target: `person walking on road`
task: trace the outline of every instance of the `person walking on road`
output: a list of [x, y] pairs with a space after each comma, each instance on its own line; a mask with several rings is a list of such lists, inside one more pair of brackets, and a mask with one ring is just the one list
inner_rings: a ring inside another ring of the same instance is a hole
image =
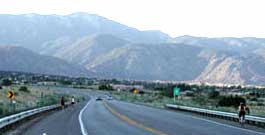
[[61, 106], [63, 110], [65, 107], [65, 103], [64, 96], [62, 96], [61, 99]]

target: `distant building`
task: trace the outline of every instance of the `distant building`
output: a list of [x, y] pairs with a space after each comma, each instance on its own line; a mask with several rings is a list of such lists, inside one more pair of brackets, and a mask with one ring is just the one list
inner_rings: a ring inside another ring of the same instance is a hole
[[111, 84], [112, 87], [117, 90], [120, 89], [118, 90], [128, 91], [134, 88], [139, 90], [143, 90], [144, 87], [141, 85], [117, 85]]
[[45, 82], [39, 82], [36, 84], [41, 85], [48, 85], [46, 86], [51, 85], [59, 85], [59, 83], [57, 82], [49, 82], [43, 81]]

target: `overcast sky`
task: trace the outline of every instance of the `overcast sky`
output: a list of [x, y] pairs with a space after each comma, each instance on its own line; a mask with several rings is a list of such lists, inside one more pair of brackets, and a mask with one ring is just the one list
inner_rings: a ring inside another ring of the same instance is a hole
[[59, 14], [63, 15], [75, 12], [86, 12], [100, 15], [123, 24], [143, 30], [149, 30], [151, 29], [160, 30], [174, 37], [182, 35], [204, 36], [213, 37], [265, 37], [265, 0], [0, 0], [0, 14], [22, 14], [27, 13], [50, 14]]

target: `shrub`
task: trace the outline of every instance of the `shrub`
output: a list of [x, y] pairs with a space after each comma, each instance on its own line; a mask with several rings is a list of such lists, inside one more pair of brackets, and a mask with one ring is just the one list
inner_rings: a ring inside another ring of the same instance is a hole
[[236, 107], [240, 105], [240, 103], [244, 103], [245, 105], [246, 101], [243, 97], [235, 96], [225, 96], [221, 98], [218, 103], [218, 106], [223, 106], [232, 107], [230, 106]]
[[60, 99], [60, 97], [49, 95], [46, 96], [42, 98], [37, 102], [37, 106], [45, 106], [58, 103], [58, 102]]
[[192, 99], [194, 100], [194, 101], [200, 105], [206, 105], [208, 102], [207, 98], [203, 96], [198, 96]]
[[259, 102], [258, 101], [257, 106], [264, 106], [265, 104], [261, 102]]
[[1, 103], [0, 104], [0, 117], [4, 115], [6, 115], [6, 114], [8, 110], [7, 111], [8, 108]]
[[143, 91], [139, 91], [140, 96], [141, 95], [145, 94], [145, 92]]
[[4, 110], [3, 105], [0, 104], [0, 116], [4, 114]]
[[2, 79], [2, 85], [5, 86], [11, 86], [12, 85], [12, 81], [8, 79], [4, 79], [3, 81]]
[[170, 86], [162, 90], [161, 91], [161, 95], [172, 98], [173, 96], [173, 90], [174, 86]]
[[186, 95], [188, 97], [195, 97], [195, 96], [194, 92], [187, 92]]
[[21, 86], [19, 89], [19, 91], [23, 92], [30, 93], [30, 92], [26, 86]]
[[255, 97], [253, 98], [251, 98], [250, 101], [257, 101], [259, 100]]
[[211, 91], [208, 93], [208, 97], [211, 98], [216, 98], [221, 94], [217, 91]]
[[111, 91], [114, 90], [112, 86], [110, 85], [100, 85], [99, 88], [99, 90], [107, 90]]

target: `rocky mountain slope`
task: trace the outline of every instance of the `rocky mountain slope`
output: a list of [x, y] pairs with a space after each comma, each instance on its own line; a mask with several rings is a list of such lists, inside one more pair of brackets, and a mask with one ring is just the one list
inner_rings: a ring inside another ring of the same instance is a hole
[[109, 20], [103, 17], [92, 14], [82, 13], [76, 13], [68, 15], [63, 16], [57, 15], [41, 15], [35, 14], [13, 15], [0, 15], [0, 45], [9, 45], [22, 46], [30, 49], [39, 51], [40, 47], [50, 41], [63, 39], [66, 38], [74, 38], [81, 37], [89, 35], [98, 34], [110, 34], [132, 42], [151, 43], [156, 43], [167, 42], [172, 39], [166, 34], [159, 31], [140, 31], [134, 28], [129, 27], [125, 25]]
[[83, 66], [88, 70], [102, 77], [108, 77], [153, 80], [171, 80], [184, 81], [193, 80], [212, 83], [253, 84], [262, 84], [265, 80], [263, 79], [265, 66], [263, 54], [264, 49], [262, 49], [247, 53], [237, 52], [219, 49], [213, 49], [209, 47], [197, 47], [193, 45], [179, 44], [137, 44], [126, 41], [110, 35], [96, 35], [94, 36], [86, 37], [72, 41], [72, 43], [67, 45], [62, 45], [56, 52], [47, 54], [55, 56], [73, 63], [79, 64]]
[[[36, 53], [27, 50], [9, 53], [8, 55], [15, 54], [11, 62], [7, 57], [6, 53], [0, 54], [1, 63], [0, 70], [14, 70], [32, 72], [39, 72], [53, 74], [63, 74], [70, 73], [74, 75], [85, 74], [85, 72], [93, 72], [97, 77], [103, 77], [148, 80], [160, 80], [197, 81], [215, 83], [252, 84], [257, 84], [261, 85], [265, 84], [265, 39], [259, 38], [235, 38], [231, 37], [223, 38], [213, 38], [184, 36], [173, 38], [159, 31], [141, 31], [96, 15], [83, 13], [77, 13], [65, 16], [53, 15], [39, 15], [35, 14], [17, 15], [0, 15], [0, 45], [12, 45], [21, 46], [35, 51]], [[54, 57], [42, 56], [47, 55]], [[7, 50], [2, 51], [7, 53]], [[57, 59], [52, 58], [57, 56]], [[35, 54], [38, 53], [43, 55]]]

